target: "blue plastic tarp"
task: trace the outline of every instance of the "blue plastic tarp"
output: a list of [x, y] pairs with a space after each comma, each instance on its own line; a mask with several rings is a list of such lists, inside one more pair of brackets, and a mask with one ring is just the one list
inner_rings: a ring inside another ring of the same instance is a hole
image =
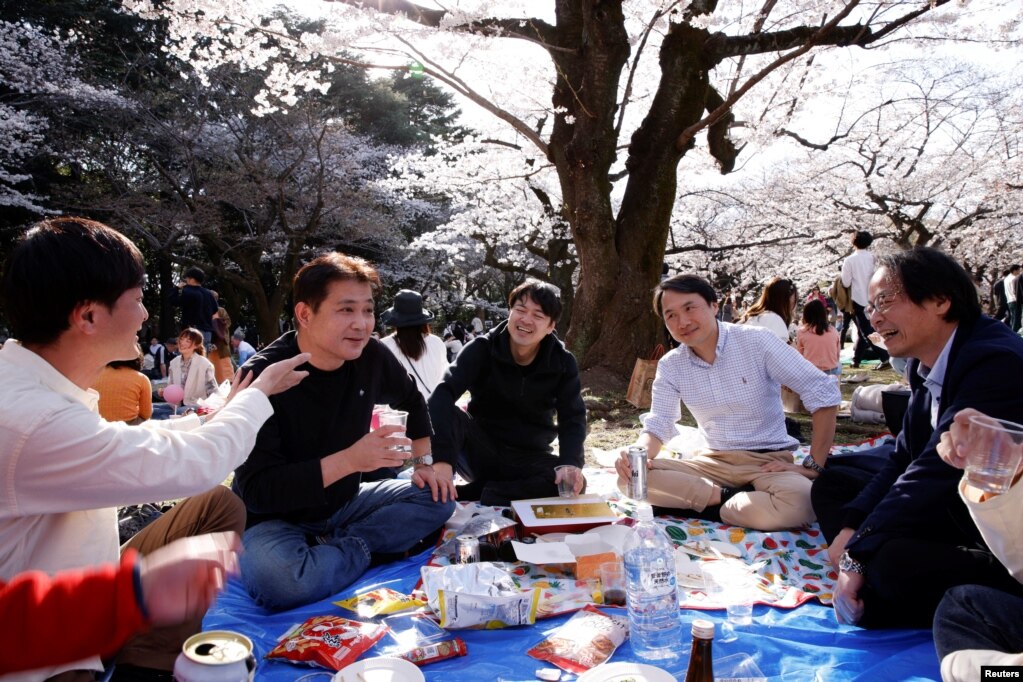
[[[714, 642], [715, 660], [741, 653], [750, 656], [769, 680], [886, 682], [928, 680], [941, 680], [931, 633], [927, 630], [891, 630], [871, 631], [837, 624], [832, 609], [813, 602], [788, 610], [758, 605], [754, 610], [754, 625], [736, 628], [738, 636], [734, 642]], [[224, 629], [240, 632], [252, 638], [260, 662], [255, 679], [260, 682], [293, 681], [316, 670], [286, 662], [261, 660], [290, 627], [316, 615], [354, 615], [331, 603], [380, 586], [410, 594], [418, 581], [420, 567], [431, 557], [428, 551], [412, 559], [371, 569], [359, 582], [328, 599], [289, 612], [269, 613], [256, 605], [237, 580], [230, 580], [226, 589], [204, 619], [204, 630]], [[568, 620], [568, 615], [538, 622], [534, 626], [499, 630], [457, 632], [468, 646], [468, 656], [432, 663], [422, 668], [427, 680], [449, 682], [494, 680], [522, 682], [536, 680], [535, 671], [550, 664], [529, 658], [525, 652]], [[658, 663], [682, 680], [688, 660], [690, 622], [700, 616], [721, 624], [725, 612], [685, 610], [682, 614], [684, 630], [679, 646], [680, 658], [671, 664]], [[610, 661], [637, 661], [627, 641], [614, 654]], [[387, 644], [386, 636], [376, 647]], [[608, 612], [625, 613], [609, 607]], [[566, 674], [562, 679], [574, 679]]]

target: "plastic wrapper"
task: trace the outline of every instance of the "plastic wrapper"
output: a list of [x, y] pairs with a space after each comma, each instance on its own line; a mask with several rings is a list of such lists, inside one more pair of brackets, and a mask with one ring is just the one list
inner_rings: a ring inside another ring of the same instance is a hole
[[388, 588], [378, 588], [347, 599], [333, 602], [335, 604], [341, 607], [354, 612], [361, 618], [373, 618], [377, 616], [391, 614], [421, 607], [427, 604], [424, 600], [400, 593]]
[[197, 404], [197, 413], [202, 414], [212, 414], [224, 406], [231, 389], [231, 382], [226, 380], [218, 386], [217, 390], [212, 393], [207, 397], [198, 399]]
[[581, 674], [606, 661], [628, 636], [628, 622], [625, 617], [608, 615], [596, 608], [588, 605], [574, 615], [550, 636], [527, 651], [528, 655], [539, 660], [547, 661], [566, 671]]
[[430, 607], [440, 620], [441, 627], [455, 629], [490, 629], [534, 623], [538, 612], [541, 593], [540, 588], [521, 589], [508, 571], [500, 565], [488, 562], [435, 567], [426, 566], [421, 569], [423, 585]]
[[440, 590], [438, 595], [440, 620], [441, 627], [455, 629], [495, 629], [535, 623], [540, 594], [539, 588], [507, 595], [493, 596], [474, 594], [461, 594]]
[[308, 665], [319, 666], [337, 671], [353, 662], [385, 635], [388, 629], [386, 625], [354, 621], [338, 616], [317, 616], [297, 625], [282, 636], [277, 645], [266, 655], [266, 659], [280, 659]]
[[603, 590], [599, 580], [576, 580], [566, 579], [558, 581], [557, 589], [550, 588], [550, 583], [532, 585], [542, 589], [537, 614], [538, 619], [548, 618], [578, 610], [589, 604], [603, 604]]
[[515, 521], [491, 510], [487, 510], [473, 517], [438, 548], [435, 554], [447, 558], [450, 562], [454, 561], [456, 545], [456, 538], [461, 535], [468, 535], [479, 538], [481, 544], [496, 554], [497, 550], [503, 543], [518, 537], [518, 528]]
[[379, 651], [382, 655], [399, 657], [420, 666], [448, 658], [467, 655], [467, 648], [465, 642], [442, 628], [424, 613], [404, 613], [390, 616], [383, 621], [389, 628], [388, 636], [389, 644]]
[[422, 588], [426, 595], [430, 606], [435, 613], [439, 613], [438, 592], [442, 589], [449, 592], [498, 596], [518, 593], [520, 589], [511, 573], [500, 564], [489, 562], [458, 564], [446, 566], [425, 566], [421, 568]]

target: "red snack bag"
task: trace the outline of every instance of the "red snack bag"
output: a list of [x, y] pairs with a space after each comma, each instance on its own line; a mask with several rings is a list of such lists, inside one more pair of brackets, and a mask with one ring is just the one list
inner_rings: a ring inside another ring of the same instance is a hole
[[582, 673], [607, 660], [615, 650], [628, 637], [628, 621], [622, 617], [608, 615], [591, 605], [587, 605], [573, 616], [550, 636], [527, 651], [528, 655], [539, 660], [548, 661], [564, 670], [575, 673]]
[[281, 659], [311, 665], [315, 665], [338, 671], [356, 660], [384, 636], [388, 629], [385, 625], [355, 621], [338, 616], [321, 616], [312, 618], [293, 628], [280, 639], [276, 647], [266, 655], [266, 659]]

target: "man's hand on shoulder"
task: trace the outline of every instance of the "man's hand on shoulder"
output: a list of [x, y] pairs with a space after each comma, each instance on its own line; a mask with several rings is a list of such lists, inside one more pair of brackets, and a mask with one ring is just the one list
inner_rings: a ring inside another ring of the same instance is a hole
[[453, 479], [453, 470], [449, 463], [438, 462], [432, 465], [425, 465], [417, 467], [414, 471], [411, 479], [414, 484], [421, 489], [428, 485], [431, 489], [433, 500], [442, 502], [453, 501], [457, 499], [457, 494]]
[[308, 376], [309, 371], [297, 371], [296, 368], [308, 362], [311, 356], [309, 353], [300, 353], [295, 356], [272, 364], [263, 369], [259, 376], [251, 383], [251, 387], [261, 391], [268, 397], [288, 390], [295, 386]]

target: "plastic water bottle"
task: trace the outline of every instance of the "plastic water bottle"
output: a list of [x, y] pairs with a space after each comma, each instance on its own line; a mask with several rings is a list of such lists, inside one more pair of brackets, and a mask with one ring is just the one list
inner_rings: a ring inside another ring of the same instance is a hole
[[637, 657], [647, 660], [660, 660], [678, 656], [681, 638], [680, 614], [676, 583], [674, 548], [665, 532], [654, 523], [652, 509], [649, 505], [639, 505], [638, 510], [638, 523], [625, 543], [624, 554], [627, 582], [627, 607], [632, 648]]

